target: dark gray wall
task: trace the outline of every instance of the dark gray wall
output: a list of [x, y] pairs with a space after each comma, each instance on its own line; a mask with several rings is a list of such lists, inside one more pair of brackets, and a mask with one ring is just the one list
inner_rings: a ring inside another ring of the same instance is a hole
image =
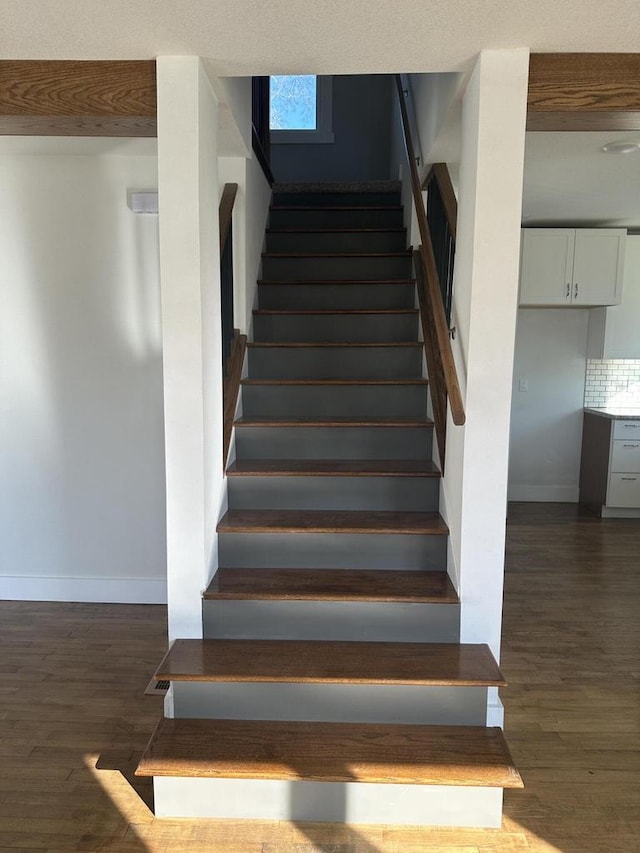
[[389, 75], [351, 75], [333, 77], [333, 129], [335, 140], [333, 144], [273, 144], [271, 148], [271, 166], [276, 181], [284, 182], [303, 181], [354, 181], [385, 180], [389, 178], [391, 123], [391, 86], [394, 78]]

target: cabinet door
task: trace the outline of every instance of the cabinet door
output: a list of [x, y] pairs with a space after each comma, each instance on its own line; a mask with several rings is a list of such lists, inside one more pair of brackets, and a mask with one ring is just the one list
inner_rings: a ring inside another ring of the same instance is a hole
[[640, 507], [640, 474], [636, 474], [612, 473], [610, 476], [609, 487], [607, 495], [607, 506], [625, 508], [636, 508]]
[[597, 306], [620, 304], [621, 299], [626, 233], [625, 229], [576, 229], [572, 296], [574, 305]]
[[613, 440], [612, 447], [610, 469], [612, 473], [627, 473], [640, 474], [640, 441], [624, 440]]
[[573, 291], [572, 284], [572, 275], [575, 234], [575, 229], [561, 229], [534, 228], [522, 230], [521, 275], [520, 304], [524, 306], [538, 306], [570, 305]]

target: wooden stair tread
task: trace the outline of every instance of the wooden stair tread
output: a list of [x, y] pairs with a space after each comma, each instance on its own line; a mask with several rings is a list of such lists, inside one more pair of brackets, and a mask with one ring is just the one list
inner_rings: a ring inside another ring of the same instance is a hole
[[395, 278], [393, 279], [298, 279], [292, 280], [270, 279], [259, 279], [257, 283], [259, 286], [264, 285], [282, 285], [286, 286], [317, 285], [363, 285], [367, 286], [376, 285], [415, 285], [416, 280], [412, 278]]
[[348, 195], [354, 193], [364, 194], [369, 193], [395, 192], [399, 194], [403, 186], [399, 180], [381, 179], [382, 180], [364, 181], [276, 181], [271, 189], [274, 194], [283, 194], [294, 196], [301, 193], [308, 194], [325, 194]]
[[428, 386], [428, 380], [423, 378], [405, 379], [344, 379], [340, 378], [322, 379], [252, 379], [248, 378], [240, 381], [243, 386], [309, 386], [313, 387], [322, 386]]
[[345, 205], [275, 205], [271, 204], [269, 210], [284, 211], [305, 211], [309, 210], [316, 211], [335, 211], [356, 210], [360, 211], [365, 210], [382, 210], [386, 211], [391, 210], [402, 210], [402, 205], [353, 205], [349, 206]]
[[459, 600], [452, 584], [446, 572], [397, 570], [313, 569], [287, 569], [219, 568], [203, 596], [207, 600], [294, 600], [457, 604]]
[[448, 535], [448, 528], [441, 516], [436, 512], [374, 511], [289, 510], [228, 510], [219, 523], [217, 529], [221, 533], [325, 533], [443, 535]]
[[325, 418], [311, 417], [302, 418], [270, 417], [249, 418], [243, 417], [236, 420], [233, 426], [240, 427], [375, 427], [424, 427], [429, 428], [433, 427], [433, 421], [429, 419], [373, 418], [334, 417]]
[[157, 669], [154, 677], [159, 680], [231, 682], [323, 683], [434, 686], [506, 686], [505, 681], [487, 645], [384, 642], [355, 642], [304, 640], [220, 639], [179, 639], [174, 642]]
[[162, 719], [156, 729], [135, 773], [139, 776], [176, 776], [221, 778], [299, 780], [330, 782], [352, 782], [521, 788], [523, 783], [514, 765], [500, 729], [469, 726], [445, 726], [330, 723], [277, 721], [175, 719]]
[[289, 251], [285, 252], [262, 252], [262, 258], [368, 258], [385, 258], [390, 257], [407, 258], [412, 256], [413, 250], [409, 249], [400, 251], [368, 252], [340, 252], [330, 251], [324, 252], [320, 251], [294, 252]]
[[431, 460], [379, 460], [309, 459], [236, 459], [227, 470], [227, 476], [323, 476], [346, 477], [350, 476], [419, 477], [441, 477], [441, 472]]
[[266, 234], [317, 234], [336, 233], [340, 234], [349, 233], [395, 233], [406, 232], [407, 228], [403, 226], [381, 227], [338, 227], [334, 226], [326, 227], [292, 226], [281, 226], [279, 227], [271, 227], [266, 229]]
[[418, 315], [418, 309], [412, 308], [402, 308], [398, 309], [294, 309], [290, 310], [284, 309], [254, 309], [253, 314], [258, 316], [279, 315], [351, 315], [355, 316], [362, 315]]
[[421, 349], [423, 346], [422, 342], [414, 342], [410, 341], [406, 342], [312, 342], [256, 342], [248, 343], [247, 347], [251, 349], [274, 348], [417, 348]]

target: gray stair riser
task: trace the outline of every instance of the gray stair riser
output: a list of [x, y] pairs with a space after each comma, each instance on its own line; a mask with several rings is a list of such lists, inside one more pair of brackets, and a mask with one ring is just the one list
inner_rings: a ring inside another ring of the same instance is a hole
[[336, 279], [365, 280], [399, 278], [411, 278], [412, 262], [410, 255], [395, 256], [391, 255], [374, 256], [370, 255], [343, 256], [317, 255], [308, 257], [276, 256], [263, 256], [262, 263], [262, 278], [281, 281], [315, 280]]
[[377, 314], [294, 314], [254, 315], [254, 341], [259, 342], [329, 342], [354, 343], [403, 342], [416, 341], [418, 332], [418, 317], [416, 313], [388, 314]]
[[357, 309], [381, 310], [415, 308], [415, 287], [413, 283], [403, 284], [382, 284], [378, 283], [352, 284], [319, 284], [295, 283], [290, 285], [274, 284], [260, 284], [258, 291], [260, 308], [269, 310], [328, 309]]
[[235, 434], [236, 451], [238, 459], [410, 459], [423, 460], [432, 458], [433, 426], [427, 425], [423, 427], [298, 427], [236, 427]]
[[219, 566], [233, 568], [253, 567], [258, 568], [323, 568], [445, 570], [447, 537], [440, 535], [396, 534], [274, 533], [220, 533], [218, 537]]
[[274, 639], [319, 640], [385, 642], [459, 642], [460, 604], [423, 603], [284, 600], [203, 600], [204, 637], [214, 639]]
[[228, 500], [230, 509], [294, 509], [324, 510], [437, 511], [439, 500], [439, 479], [431, 477], [388, 477], [268, 476], [235, 476], [228, 479]]
[[432, 687], [428, 686], [286, 683], [202, 682], [173, 681], [175, 718], [291, 720], [298, 721], [449, 725], [485, 725], [487, 687]]
[[354, 824], [431, 825], [500, 828], [502, 820], [503, 789], [483, 787], [328, 782], [182, 777], [154, 777], [154, 809], [156, 817], [209, 818], [279, 820], [302, 822], [332, 822]]
[[369, 206], [397, 206], [401, 204], [401, 196], [398, 190], [385, 191], [325, 192], [281, 192], [276, 189], [273, 194], [272, 205], [277, 206], [312, 206], [316, 207]]
[[389, 230], [387, 231], [316, 231], [268, 232], [266, 239], [267, 251], [276, 253], [289, 252], [396, 252], [405, 250], [407, 246], [406, 230]]
[[416, 347], [268, 347], [261, 348], [251, 347], [248, 351], [248, 364], [249, 376], [254, 379], [400, 379], [422, 378], [422, 348]]
[[322, 385], [318, 386], [288, 385], [242, 386], [242, 409], [244, 417], [375, 417], [426, 418], [427, 406], [427, 390], [425, 385]]
[[282, 208], [278, 209], [271, 209], [269, 216], [269, 228], [291, 227], [321, 228], [362, 227], [391, 228], [404, 226], [402, 208], [398, 207], [380, 208], [356, 208], [340, 210], [332, 210], [320, 208], [315, 209], [311, 208], [303, 210]]

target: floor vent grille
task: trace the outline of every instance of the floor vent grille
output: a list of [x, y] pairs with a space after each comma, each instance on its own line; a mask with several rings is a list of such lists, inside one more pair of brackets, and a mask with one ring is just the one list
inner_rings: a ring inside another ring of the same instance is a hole
[[170, 680], [156, 680], [154, 677], [149, 683], [144, 691], [145, 695], [149, 695], [162, 696], [166, 694], [170, 686]]

